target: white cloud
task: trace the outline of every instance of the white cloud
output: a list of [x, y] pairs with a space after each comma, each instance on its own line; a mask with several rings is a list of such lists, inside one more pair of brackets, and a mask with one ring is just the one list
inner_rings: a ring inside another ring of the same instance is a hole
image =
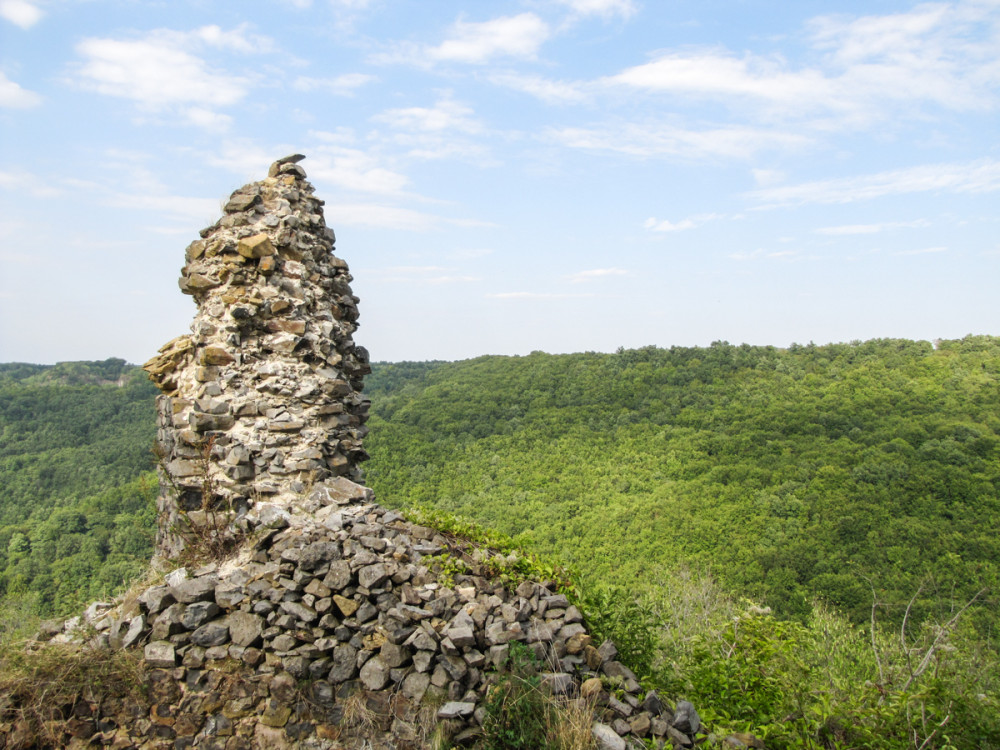
[[690, 219], [686, 219], [673, 223], [668, 220], [659, 220], [653, 217], [651, 217], [645, 221], [643, 225], [645, 229], [656, 232], [673, 232], [691, 229], [697, 226], [695, 222]]
[[779, 170], [765, 169], [753, 169], [751, 171], [756, 184], [762, 187], [774, 185], [783, 181], [786, 176], [784, 172]]
[[640, 157], [667, 156], [694, 158], [715, 157], [748, 158], [761, 150], [799, 148], [809, 143], [809, 139], [799, 134], [739, 126], [726, 126], [685, 129], [663, 124], [624, 123], [593, 128], [566, 128], [549, 130], [548, 137], [568, 147], [589, 150], [622, 153]]
[[480, 134], [484, 130], [481, 122], [473, 116], [473, 110], [445, 95], [432, 107], [415, 107], [391, 109], [373, 117], [374, 121], [387, 124], [395, 131], [389, 138], [392, 143], [406, 148], [408, 157], [428, 160], [432, 159], [457, 158], [483, 165], [493, 163], [485, 147], [465, 136]]
[[105, 201], [111, 206], [164, 214], [178, 220], [194, 223], [210, 221], [219, 214], [219, 200], [212, 198], [202, 198], [161, 194], [119, 193], [111, 193]]
[[509, 300], [532, 299], [555, 299], [578, 298], [586, 298], [596, 296], [592, 293], [576, 294], [564, 293], [532, 292], [519, 291], [517, 292], [487, 293], [484, 297], [495, 299]]
[[76, 48], [83, 59], [73, 67], [73, 79], [80, 87], [105, 95], [127, 99], [137, 104], [143, 111], [178, 115], [182, 121], [212, 130], [220, 130], [228, 125], [228, 117], [216, 113], [218, 109], [236, 104], [246, 96], [251, 84], [250, 79], [213, 68], [195, 52], [207, 48], [246, 53], [268, 51], [274, 47], [269, 38], [250, 34], [245, 24], [227, 32], [216, 26], [206, 26], [187, 32], [159, 29], [137, 39], [86, 38]]
[[906, 251], [900, 251], [893, 253], [893, 255], [900, 256], [909, 256], [940, 253], [945, 252], [949, 249], [944, 246], [934, 246], [936, 247], [931, 247]]
[[308, 165], [308, 173], [315, 179], [349, 190], [390, 195], [398, 194], [410, 183], [406, 176], [380, 165], [378, 158], [370, 153], [356, 149], [331, 145], [318, 147], [310, 158]]
[[531, 95], [547, 103], [575, 103], [586, 101], [588, 97], [580, 83], [549, 80], [535, 75], [524, 75], [512, 73], [497, 73], [490, 76], [490, 81], [495, 84]]
[[227, 115], [215, 112], [211, 110], [199, 107], [190, 107], [183, 110], [184, 117], [192, 124], [209, 131], [220, 132], [226, 131], [232, 124], [233, 118]]
[[[260, 179], [260, 175], [265, 173], [275, 157], [288, 153], [294, 153], [299, 150], [296, 146], [285, 145], [265, 147], [249, 139], [243, 138], [227, 138], [222, 141], [217, 151], [199, 154], [199, 158], [210, 166], [239, 175], [241, 179], [248, 182]], [[308, 161], [304, 166], [308, 169]]]
[[727, 53], [714, 51], [666, 53], [651, 62], [629, 68], [614, 76], [604, 79], [603, 83], [657, 91], [721, 98], [741, 96], [788, 104], [832, 99], [835, 93], [829, 83], [819, 71], [785, 72], [781, 60], [748, 55], [740, 59]]
[[468, 283], [481, 281], [481, 277], [462, 275], [455, 275], [451, 273], [455, 269], [437, 266], [400, 266], [377, 270], [370, 270], [369, 275], [384, 283], [448, 284], [453, 283]]
[[275, 47], [273, 41], [269, 37], [254, 34], [249, 31], [249, 24], [245, 23], [230, 31], [225, 31], [216, 25], [212, 25], [201, 27], [188, 34], [181, 33], [178, 38], [182, 43], [188, 35], [215, 48], [226, 49], [242, 53], [262, 53], [274, 51]]
[[570, 7], [572, 11], [580, 15], [599, 15], [605, 17], [611, 17], [617, 15], [627, 18], [634, 14], [637, 9], [633, 0], [556, 0], [559, 4]]
[[525, 59], [534, 59], [541, 45], [550, 35], [548, 25], [534, 13], [523, 13], [515, 16], [503, 17], [483, 22], [456, 21], [448, 38], [438, 46], [425, 49], [424, 53], [427, 59], [437, 62], [458, 62], [476, 64], [483, 64], [499, 57], [511, 57]]
[[440, 217], [405, 208], [366, 203], [346, 203], [338, 202], [329, 204], [326, 210], [328, 223], [332, 226], [367, 226], [382, 229], [393, 229], [411, 231], [428, 231], [441, 223]]
[[472, 219], [459, 219], [443, 217], [406, 208], [370, 203], [353, 203], [338, 201], [331, 201], [326, 208], [327, 219], [331, 226], [366, 226], [381, 229], [391, 229], [422, 232], [432, 230], [445, 225], [467, 227], [493, 227], [490, 223]]
[[947, 4], [923, 4], [905, 13], [847, 19], [840, 17], [820, 17], [809, 23], [805, 41], [815, 49], [811, 66], [794, 66], [781, 56], [749, 53], [738, 54], [723, 48], [672, 49], [658, 53], [654, 59], [598, 81], [606, 86], [720, 101], [727, 108], [741, 109], [761, 118], [810, 118], [817, 129], [866, 127], [902, 108], [904, 112], [929, 104], [959, 111], [990, 109], [998, 105], [995, 16], [995, 3], [958, 2]]
[[352, 96], [356, 90], [374, 80], [375, 76], [357, 73], [350, 73], [328, 78], [298, 77], [292, 86], [297, 90], [305, 92], [320, 91], [340, 96]]
[[417, 107], [390, 109], [372, 118], [375, 121], [384, 123], [396, 129], [407, 131], [438, 132], [452, 130], [467, 133], [476, 133], [482, 130], [482, 124], [470, 115], [474, 114], [472, 109], [446, 97], [438, 101], [434, 107]]
[[580, 283], [607, 277], [628, 275], [628, 271], [618, 268], [604, 268], [602, 269], [594, 269], [581, 271], [570, 275], [566, 278], [572, 283]]
[[493, 253], [494, 249], [482, 248], [471, 248], [469, 249], [462, 249], [451, 253], [451, 257], [458, 260], [467, 260], [479, 258], [487, 256]]
[[921, 219], [909, 222], [886, 222], [874, 224], [832, 226], [819, 228], [814, 231], [819, 234], [836, 236], [851, 235], [872, 234], [894, 229], [903, 228], [919, 228], [931, 226], [929, 221]]
[[729, 258], [739, 261], [746, 261], [789, 258], [793, 258], [797, 256], [796, 252], [791, 250], [777, 251], [767, 251], [760, 248], [753, 251], [740, 251], [729, 254]]
[[706, 222], [724, 218], [723, 214], [707, 213], [693, 216], [677, 222], [672, 222], [668, 220], [661, 220], [651, 217], [644, 222], [643, 227], [650, 231], [663, 233], [681, 231], [692, 229]]
[[80, 43], [77, 48], [86, 60], [76, 69], [77, 80], [85, 87], [102, 94], [130, 99], [145, 107], [156, 110], [178, 104], [231, 105], [242, 99], [248, 93], [247, 79], [209, 71], [205, 61], [184, 50], [173, 41], [155, 32], [146, 39], [130, 41], [90, 38]]
[[27, 29], [34, 25], [42, 18], [44, 14], [36, 5], [25, 0], [0, 0], [0, 16], [12, 23], [24, 29]]
[[1000, 190], [1000, 161], [984, 159], [973, 162], [924, 165], [869, 175], [803, 183], [796, 185], [762, 189], [750, 192], [749, 197], [769, 207], [778, 205], [818, 203], [823, 204], [845, 203], [894, 195], [933, 191], [960, 193], [979, 193]]
[[0, 72], [0, 107], [15, 109], [26, 109], [36, 106], [41, 103], [42, 97], [36, 93], [25, 89], [15, 82], [10, 80], [3, 72]]
[[48, 184], [38, 176], [24, 171], [0, 171], [0, 189], [6, 189], [41, 198], [48, 198], [57, 197], [63, 194], [63, 190]]

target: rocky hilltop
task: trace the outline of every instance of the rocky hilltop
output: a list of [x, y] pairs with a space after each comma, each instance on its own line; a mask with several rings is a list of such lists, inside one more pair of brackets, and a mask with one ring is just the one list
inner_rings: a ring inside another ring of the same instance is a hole
[[[117, 748], [416, 748], [501, 743], [497, 733], [522, 707], [503, 701], [504, 676], [515, 674], [567, 714], [582, 718], [582, 732], [562, 738], [563, 747], [692, 747], [702, 726], [693, 705], [669, 702], [643, 687], [609, 642], [594, 643], [582, 615], [552, 581], [529, 580], [515, 557], [408, 519], [377, 504], [360, 471], [368, 403], [361, 394], [369, 356], [351, 340], [359, 313], [346, 263], [333, 254], [334, 236], [296, 154], [274, 162], [267, 178], [233, 192], [220, 219], [187, 248], [180, 286], [198, 305], [190, 333], [168, 342], [145, 367], [159, 387], [157, 448], [161, 481], [153, 581], [117, 602], [93, 603], [81, 617], [47, 626], [38, 638], [73, 649], [139, 655], [139, 689], [126, 697], [93, 684], [62, 705], [51, 706], [43, 723], [21, 712], [17, 694], [0, 700], [0, 749], [48, 746], [107, 746]], [[732, 736], [729, 747], [747, 746]]]

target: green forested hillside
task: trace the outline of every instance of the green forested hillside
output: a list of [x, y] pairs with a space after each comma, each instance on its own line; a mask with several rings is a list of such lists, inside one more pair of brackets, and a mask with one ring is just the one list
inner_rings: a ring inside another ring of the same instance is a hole
[[43, 614], [64, 612], [86, 600], [109, 594], [143, 570], [151, 554], [154, 486], [150, 448], [154, 431], [153, 397], [156, 390], [141, 371], [117, 358], [99, 362], [69, 362], [51, 366], [0, 364], [0, 595], [28, 596]]
[[[625, 350], [612, 354], [488, 356], [464, 362], [377, 363], [365, 389], [373, 401], [367, 475], [381, 502], [392, 507], [418, 506], [459, 514], [516, 537], [523, 546], [573, 569], [593, 626], [614, 637], [634, 665], [671, 695], [687, 695], [718, 728], [753, 730], [775, 748], [1000, 748], [1000, 684], [997, 593], [1000, 581], [1000, 338], [980, 336], [938, 343], [887, 340], [782, 349], [714, 343], [711, 347]], [[120, 360], [55, 366], [0, 365], [0, 598], [47, 613], [62, 612], [112, 590], [142, 569], [150, 554], [155, 488], [150, 469], [154, 388]], [[759, 609], [739, 597], [770, 606], [777, 618]]]
[[426, 503], [468, 516], [527, 540], [537, 550], [560, 557], [587, 578], [641, 587], [653, 584], [658, 572], [682, 562], [711, 570], [726, 586], [760, 599], [785, 616], [803, 617], [817, 597], [842, 608], [857, 622], [869, 619], [873, 595], [901, 608], [890, 615], [898, 620], [911, 596], [923, 587], [911, 615], [919, 618], [998, 581], [1000, 546], [1000, 339], [973, 337], [932, 347], [930, 343], [892, 340], [782, 350], [717, 343], [708, 348], [643, 349], [600, 354], [488, 357], [448, 364], [378, 366], [368, 383], [375, 413], [367, 446], [373, 457], [367, 475], [385, 503]]

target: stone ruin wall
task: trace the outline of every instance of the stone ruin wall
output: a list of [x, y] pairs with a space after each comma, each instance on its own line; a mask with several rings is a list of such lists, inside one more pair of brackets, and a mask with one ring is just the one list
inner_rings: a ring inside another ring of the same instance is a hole
[[357, 299], [352, 293], [347, 263], [333, 254], [334, 232], [324, 224], [323, 201], [315, 197], [297, 154], [272, 163], [267, 178], [236, 190], [225, 205], [225, 215], [188, 246], [179, 285], [198, 304], [190, 333], [169, 341], [144, 367], [160, 389], [156, 449], [160, 464], [161, 488], [158, 500], [157, 557], [173, 558], [193, 540], [235, 538], [267, 515], [311, 503], [314, 508], [333, 502], [348, 481], [360, 481], [369, 401], [361, 395], [364, 375], [370, 372], [367, 351], [352, 341], [358, 318]]

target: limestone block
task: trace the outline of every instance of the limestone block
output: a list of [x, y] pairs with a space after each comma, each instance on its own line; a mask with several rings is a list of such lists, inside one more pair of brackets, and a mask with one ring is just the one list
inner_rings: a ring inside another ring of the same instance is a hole
[[257, 259], [275, 254], [275, 248], [266, 232], [239, 240], [237, 247], [237, 251], [241, 256], [252, 259]]

